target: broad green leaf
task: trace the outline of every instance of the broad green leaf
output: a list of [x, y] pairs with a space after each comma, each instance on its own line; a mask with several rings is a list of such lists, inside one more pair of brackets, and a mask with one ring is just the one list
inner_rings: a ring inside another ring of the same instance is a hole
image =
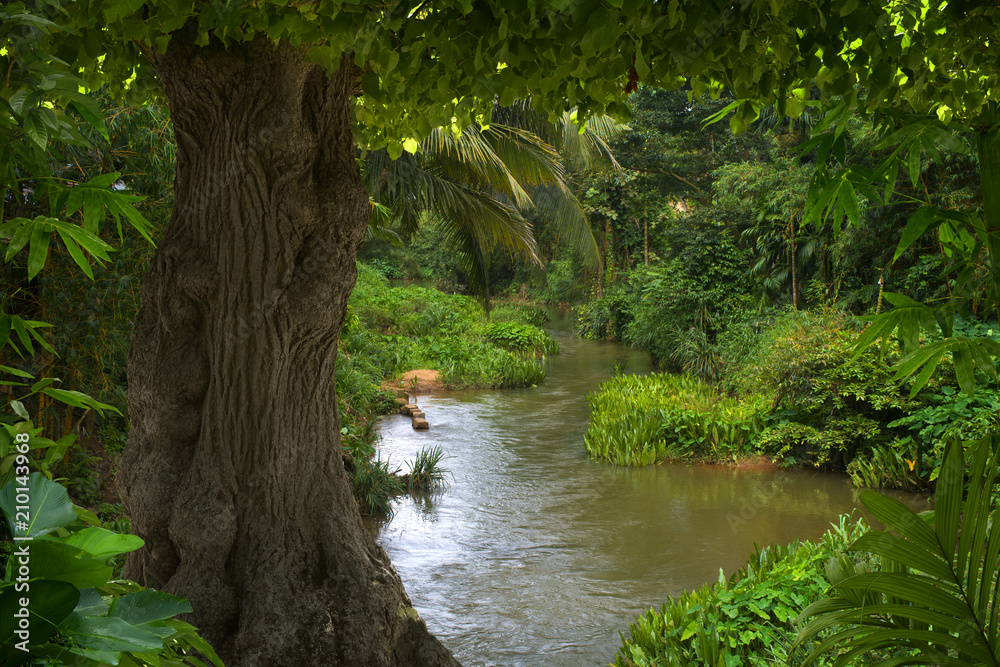
[[103, 410], [110, 410], [116, 413], [121, 414], [119, 410], [113, 406], [99, 401], [88, 395], [82, 392], [58, 389], [49, 387], [42, 390], [43, 393], [57, 400], [73, 407], [81, 408], [85, 409], [90, 408], [95, 409], [99, 414], [103, 414]]
[[861, 217], [857, 195], [852, 185], [849, 181], [845, 181], [842, 186], [839, 198], [844, 204], [844, 209], [849, 220], [854, 227], [860, 227]]
[[81, 591], [79, 601], [74, 611], [82, 615], [89, 616], [103, 616], [107, 614], [109, 607], [99, 592], [94, 588], [88, 588]]
[[860, 501], [876, 520], [885, 525], [887, 529], [897, 532], [904, 538], [914, 542], [930, 552], [938, 551], [939, 547], [936, 534], [915, 512], [898, 500], [867, 490], [862, 490], [859, 496]]
[[107, 529], [96, 527], [92, 527], [78, 531], [63, 539], [65, 543], [84, 550], [93, 557], [103, 561], [116, 555], [130, 552], [141, 548], [144, 543], [142, 539], [133, 535], [116, 533]]
[[[18, 537], [40, 537], [65, 526], [76, 520], [76, 514], [70, 501], [65, 487], [48, 479], [39, 472], [32, 472], [29, 477], [27, 486], [20, 486], [15, 479], [7, 484], [0, 492], [0, 507], [7, 520], [11, 535]], [[27, 520], [17, 516], [18, 508], [24, 505], [16, 500], [19, 494], [27, 496]]]
[[116, 599], [111, 608], [110, 616], [119, 617], [131, 624], [136, 626], [172, 618], [180, 614], [192, 612], [191, 606], [184, 598], [173, 596], [163, 592], [154, 590], [145, 590], [126, 595]]
[[894, 560], [907, 566], [940, 578], [948, 578], [953, 574], [950, 565], [937, 554], [929, 552], [912, 542], [903, 539], [886, 532], [879, 532], [871, 531], [860, 538], [851, 545], [850, 550], [855, 551], [863, 551]]
[[952, 347], [952, 359], [959, 385], [967, 395], [972, 396], [975, 392], [976, 383], [973, 353], [969, 347], [966, 340], [957, 339]]
[[52, 580], [65, 581], [72, 584], [79, 589], [98, 587], [107, 583], [113, 573], [112, 567], [106, 565], [104, 561], [90, 556], [80, 548], [66, 543], [60, 538], [45, 536], [26, 543], [29, 547], [31, 564], [31, 576]]
[[[16, 368], [0, 365], [0, 372], [8, 373], [20, 377], [30, 379], [34, 377], [33, 375], [25, 371]], [[27, 418], [27, 413], [20, 402], [15, 401], [11, 403], [17, 403], [21, 410], [24, 410], [25, 414], [22, 418]]]
[[198, 634], [197, 628], [185, 622], [174, 619], [163, 621], [169, 627], [173, 629], [177, 638], [182, 639], [182, 643], [190, 646], [209, 659], [212, 664], [216, 667], [225, 667], [212, 646]]
[[26, 420], [30, 419], [29, 414], [24, 406], [20, 401], [14, 400], [9, 404], [16, 414], [23, 419]]
[[62, 94], [68, 96], [72, 99], [69, 107], [78, 113], [89, 124], [99, 132], [106, 141], [110, 141], [109, 135], [105, 124], [104, 115], [99, 106], [92, 97], [76, 91], [67, 91]]
[[29, 280], [34, 278], [41, 270], [44, 266], [48, 255], [48, 250], [51, 230], [36, 220], [32, 230], [29, 248], [29, 255], [27, 264]]
[[[80, 597], [80, 592], [71, 584], [61, 581], [36, 580], [30, 583], [30, 592], [28, 610], [30, 620], [29, 625], [29, 642], [33, 645], [45, 644], [54, 632], [57, 626], [64, 621], [76, 606]], [[15, 614], [20, 612], [21, 607], [20, 602], [27, 594], [9, 588], [0, 593], [0, 654], [5, 660], [18, 655], [23, 658], [24, 654], [13, 646], [21, 640], [14, 632], [17, 628], [17, 618]]]
[[936, 529], [946, 557], [949, 562], [953, 559], [956, 543], [964, 489], [964, 459], [962, 445], [956, 441], [952, 441], [946, 447], [937, 483], [936, 504]]
[[911, 215], [903, 232], [893, 258], [893, 263], [919, 238], [930, 229], [940, 224], [943, 220], [940, 214], [941, 210], [938, 206], [930, 205], [924, 205]]
[[10, 262], [13, 257], [26, 245], [30, 239], [33, 225], [32, 221], [25, 218], [13, 218], [4, 224], [2, 234], [11, 236], [5, 256], [5, 262]]
[[46, 149], [49, 137], [49, 132], [37, 109], [32, 109], [24, 119], [23, 128], [26, 136], [39, 148], [44, 151]]
[[59, 632], [82, 648], [104, 651], [116, 651], [159, 652], [163, 646], [162, 640], [154, 633], [148, 630], [134, 627], [120, 618], [85, 616], [74, 612], [59, 625]]
[[913, 186], [916, 187], [920, 174], [921, 145], [918, 141], [914, 141], [910, 146], [909, 151], [908, 172]]

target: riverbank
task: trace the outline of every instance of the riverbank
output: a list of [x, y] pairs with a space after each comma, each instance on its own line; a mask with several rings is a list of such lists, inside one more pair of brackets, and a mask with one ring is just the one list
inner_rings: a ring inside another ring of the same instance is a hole
[[768, 329], [728, 365], [714, 384], [688, 375], [659, 373], [641, 378], [614, 378], [589, 397], [593, 409], [586, 442], [593, 457], [620, 465], [646, 465], [669, 460], [725, 463], [746, 458], [765, 458], [780, 466], [845, 471], [858, 486], [916, 491], [932, 491], [946, 442], [953, 438], [978, 439], [1000, 425], [1000, 399], [995, 386], [985, 382], [970, 397], [959, 390], [950, 360], [942, 363], [924, 391], [911, 399], [908, 384], [895, 381], [894, 355], [872, 348], [856, 354], [854, 346], [861, 324], [843, 313], [788, 312], [767, 323]]
[[354, 483], [355, 496], [362, 514], [388, 513], [392, 497], [406, 487], [394, 476], [395, 470], [377, 457], [375, 419], [396, 410], [394, 390], [402, 389], [413, 395], [471, 388], [519, 388], [535, 386], [545, 378], [544, 359], [558, 352], [558, 345], [539, 325], [547, 318], [541, 310], [518, 304], [498, 304], [489, 317], [474, 299], [414, 285], [392, 287], [384, 276], [364, 264], [358, 264], [358, 280], [350, 298], [339, 344], [336, 375], [341, 438], [346, 467]]

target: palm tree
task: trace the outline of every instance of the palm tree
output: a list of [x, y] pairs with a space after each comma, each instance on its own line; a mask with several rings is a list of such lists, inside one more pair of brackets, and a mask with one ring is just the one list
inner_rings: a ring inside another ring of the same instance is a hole
[[489, 307], [489, 249], [498, 248], [540, 264], [532, 226], [522, 213], [531, 209], [554, 226], [558, 235], [580, 251], [591, 266], [600, 263], [598, 248], [580, 204], [569, 188], [569, 170], [592, 168], [620, 169], [607, 143], [625, 128], [606, 116], [589, 120], [582, 132], [569, 112], [552, 124], [534, 113], [526, 101], [507, 107], [496, 106], [490, 123], [479, 128], [471, 127], [457, 134], [439, 128], [423, 141], [418, 152], [392, 160], [385, 150], [371, 151], [365, 157], [363, 174], [375, 207], [369, 233], [377, 237], [395, 232], [407, 237], [417, 230], [422, 215], [430, 215], [444, 225], [446, 242], [455, 250], [466, 272], [470, 290]]

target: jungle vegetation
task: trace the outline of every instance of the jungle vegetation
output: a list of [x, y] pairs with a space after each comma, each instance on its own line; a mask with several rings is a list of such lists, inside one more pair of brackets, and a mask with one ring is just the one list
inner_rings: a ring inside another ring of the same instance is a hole
[[[581, 335], [616, 339], [648, 350], [672, 376], [613, 382], [595, 402], [594, 453], [628, 465], [670, 457], [763, 454], [788, 463], [847, 468], [860, 484], [935, 489], [943, 499], [933, 523], [870, 500], [899, 539], [861, 537], [846, 551], [876, 556], [826, 569], [836, 594], [813, 605], [799, 642], [852, 659], [997, 664], [992, 485], [1000, 296], [1000, 140], [997, 130], [997, 8], [960, 3], [829, 3], [819, 0], [648, 3], [614, 0], [406, 3], [259, 3], [41, 0], [4, 4], [0, 29], [3, 281], [3, 474], [55, 500], [45, 522], [18, 530], [87, 566], [68, 580], [51, 577], [39, 660], [131, 664], [218, 659], [192, 627], [170, 619], [186, 610], [222, 658], [236, 664], [456, 664], [416, 615], [385, 554], [361, 528], [344, 451], [381, 407], [376, 384], [390, 374], [394, 352], [441, 366], [454, 383], [528, 385], [542, 379], [535, 355], [553, 351], [527, 308], [488, 320], [489, 295], [576, 305]], [[397, 294], [374, 271], [447, 281], [452, 289], [483, 297], [484, 305], [411, 287]], [[590, 130], [619, 169], [589, 172], [569, 148]], [[361, 286], [383, 310], [351, 305], [359, 245], [372, 230]], [[393, 191], [388, 176], [417, 161], [424, 190]], [[150, 588], [113, 587], [105, 562], [127, 554], [123, 574]], [[454, 172], [473, 155], [490, 169], [463, 181]], [[117, 463], [117, 498], [92, 469]], [[681, 398], [649, 402], [639, 381]], [[322, 498], [323, 514], [299, 512], [307, 498]], [[527, 194], [557, 191], [568, 208]], [[457, 198], [470, 183], [491, 196]], [[367, 355], [385, 355], [384, 364], [363, 369]], [[467, 324], [461, 336], [448, 334], [448, 320]], [[8, 567], [3, 604], [13, 603]], [[332, 562], [344, 578], [323, 578]]]

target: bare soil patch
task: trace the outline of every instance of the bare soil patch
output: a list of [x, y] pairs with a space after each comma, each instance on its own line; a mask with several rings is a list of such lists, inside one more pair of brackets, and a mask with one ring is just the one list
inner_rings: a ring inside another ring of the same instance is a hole
[[401, 388], [412, 394], [419, 394], [442, 391], [445, 387], [439, 378], [439, 371], [430, 369], [419, 369], [408, 371], [394, 380], [387, 381], [382, 384], [383, 388], [391, 390]]

